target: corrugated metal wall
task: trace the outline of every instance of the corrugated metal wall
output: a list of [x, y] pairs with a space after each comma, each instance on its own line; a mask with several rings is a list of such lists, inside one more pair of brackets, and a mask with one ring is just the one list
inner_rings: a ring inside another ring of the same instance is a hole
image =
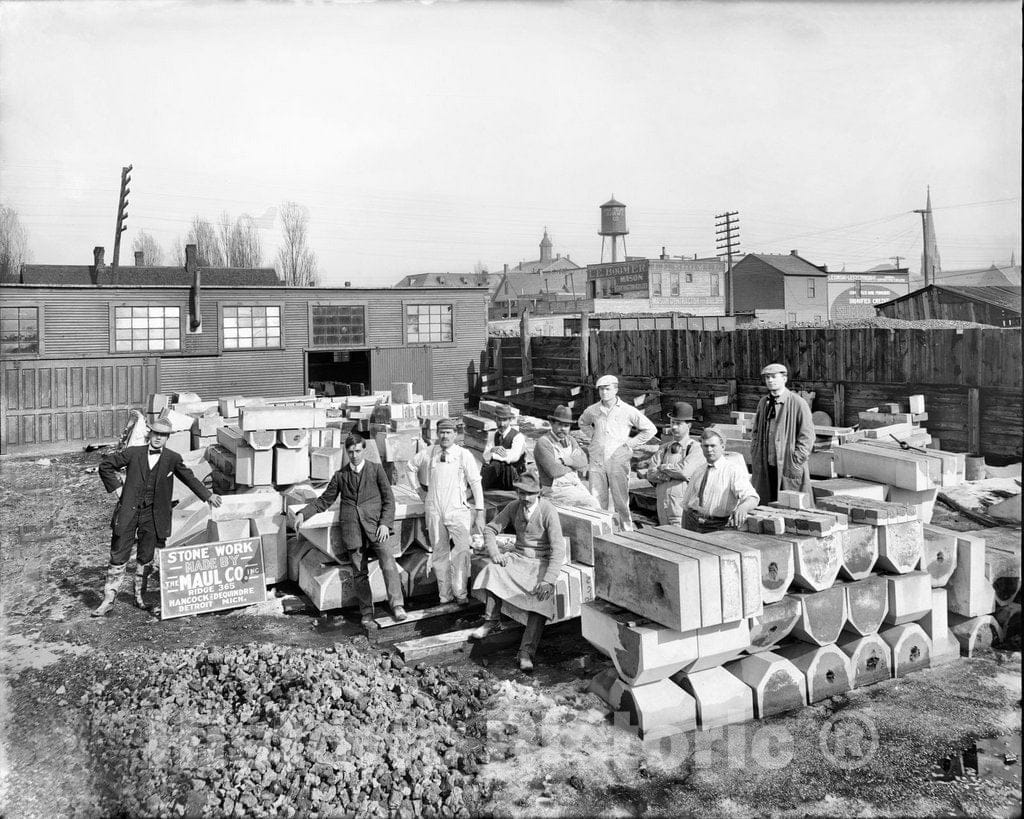
[[228, 351], [219, 356], [209, 356], [190, 358], [169, 358], [161, 360], [160, 392], [195, 392], [204, 400], [231, 395], [243, 395], [269, 397], [297, 395], [305, 391], [304, 370], [304, 354], [300, 347], [282, 350], [256, 350]]
[[118, 357], [101, 359], [53, 359], [7, 360], [2, 363], [2, 387], [0, 397], [0, 448], [5, 453], [28, 452], [38, 445], [69, 441], [109, 441], [120, 433], [132, 408], [145, 408], [146, 397], [157, 390], [159, 359]]
[[371, 390], [390, 390], [393, 382], [412, 382], [414, 391], [429, 399], [433, 397], [430, 392], [433, 384], [431, 347], [423, 346], [412, 347], [380, 347], [370, 350]]

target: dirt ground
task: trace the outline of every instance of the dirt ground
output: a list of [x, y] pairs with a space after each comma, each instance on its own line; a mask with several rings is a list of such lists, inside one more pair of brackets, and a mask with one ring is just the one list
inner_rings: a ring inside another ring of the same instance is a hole
[[[514, 816], [597, 815], [820, 816], [1006, 816], [1019, 814], [1020, 762], [1015, 783], [996, 778], [946, 780], [941, 774], [942, 758], [973, 746], [974, 739], [1021, 733], [1020, 653], [997, 651], [863, 689], [783, 717], [687, 736], [671, 743], [648, 748], [613, 724], [615, 717], [585, 686], [609, 662], [589, 648], [575, 631], [542, 645], [537, 675], [527, 677], [515, 669], [513, 648], [481, 660], [462, 657], [454, 664], [469, 673], [485, 663], [499, 690], [485, 705], [487, 763], [482, 770], [492, 814]], [[134, 608], [123, 590], [112, 615], [96, 620], [88, 614], [99, 602], [107, 556], [111, 505], [95, 472], [97, 452], [0, 460], [0, 593], [2, 597], [2, 682], [0, 686], [0, 816], [117, 816], [119, 797], [99, 760], [92, 758], [81, 705], [87, 686], [125, 684], [123, 669], [183, 646], [270, 643], [313, 648], [347, 640], [371, 650], [353, 618], [221, 613], [161, 622]]]

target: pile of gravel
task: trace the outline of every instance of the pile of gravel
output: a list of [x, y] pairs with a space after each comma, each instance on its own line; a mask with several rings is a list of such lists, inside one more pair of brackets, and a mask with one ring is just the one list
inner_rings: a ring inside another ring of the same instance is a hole
[[757, 321], [740, 325], [737, 329], [749, 330], [768, 329], [852, 329], [867, 328], [890, 329], [999, 329], [992, 326], [966, 321], [943, 319], [906, 320], [879, 316], [835, 320], [824, 322], [792, 322], [788, 323], [767, 321]]
[[481, 678], [484, 672], [463, 680], [450, 670], [424, 666], [408, 667], [396, 656], [340, 644], [321, 650], [262, 645], [189, 649], [163, 654], [153, 663], [115, 684], [96, 683], [82, 698], [92, 750], [114, 788], [113, 798], [126, 815], [167, 816], [468, 816], [476, 814], [482, 795], [475, 778], [488, 752], [471, 736], [485, 733], [469, 723], [494, 686]]

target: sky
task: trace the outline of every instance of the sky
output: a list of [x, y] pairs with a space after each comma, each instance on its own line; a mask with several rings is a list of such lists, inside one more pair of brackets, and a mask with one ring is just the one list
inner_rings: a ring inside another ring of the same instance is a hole
[[294, 200], [309, 209], [310, 239], [325, 285], [382, 286], [413, 273], [490, 269], [538, 258], [545, 227], [555, 250], [581, 264], [602, 261], [599, 206], [613, 196], [627, 206], [629, 256], [715, 255], [715, 214], [738, 211], [741, 252], [798, 252], [813, 263], [853, 271], [893, 262], [919, 270], [922, 239], [920, 215], [929, 185], [943, 270], [1021, 261], [1021, 31], [1020, 3], [628, 2], [412, 2], [342, 3], [232, 2], [0, 2], [0, 203], [18, 211], [34, 263], [90, 265], [97, 244], [111, 259], [121, 167], [133, 165], [122, 264], [139, 229], [153, 235], [166, 251], [182, 241], [192, 217], [250, 214], [260, 226], [266, 265], [273, 265], [280, 238], [279, 204]]

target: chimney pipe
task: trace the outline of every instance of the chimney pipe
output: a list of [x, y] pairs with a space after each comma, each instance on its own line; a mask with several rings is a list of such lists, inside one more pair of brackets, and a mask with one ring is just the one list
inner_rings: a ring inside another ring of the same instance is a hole
[[201, 276], [199, 266], [197, 262], [197, 244], [188, 244], [185, 248], [185, 267], [186, 273], [192, 273], [192, 284], [190, 289], [189, 310], [190, 315], [189, 328], [192, 333], [200, 331], [202, 322], [201, 318], [200, 297]]
[[135, 265], [137, 267], [144, 266], [144, 252], [140, 250], [134, 251]]
[[798, 251], [797, 249], [793, 249], [789, 252], [794, 256], [799, 256]]
[[660, 258], [661, 260], [665, 260], [669, 258], [666, 254], [666, 250], [665, 246], [662, 246]]
[[94, 268], [100, 269], [104, 267], [104, 258], [105, 250], [103, 246], [98, 246], [93, 249], [94, 259]]

